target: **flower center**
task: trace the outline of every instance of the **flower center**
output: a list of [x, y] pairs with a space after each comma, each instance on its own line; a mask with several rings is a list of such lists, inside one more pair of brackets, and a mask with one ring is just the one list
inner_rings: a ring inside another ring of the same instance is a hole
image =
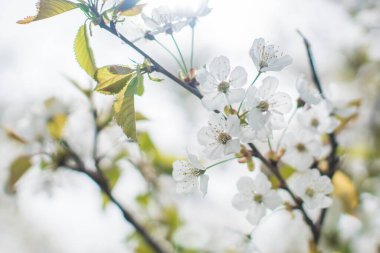
[[306, 195], [311, 198], [315, 195], [315, 190], [309, 187], [308, 187], [305, 192]]
[[317, 128], [318, 127], [320, 123], [318, 119], [314, 118], [310, 121], [312, 122], [310, 123], [312, 127]]
[[306, 152], [307, 150], [306, 146], [302, 143], [298, 143], [296, 146], [297, 151], [301, 152], [299, 153]]
[[223, 93], [227, 93], [229, 91], [230, 85], [228, 82], [225, 81], [221, 82], [218, 86], [218, 91]]
[[221, 144], [225, 144], [232, 139], [230, 135], [226, 133], [222, 132], [223, 133], [220, 133], [217, 139]]
[[265, 112], [268, 111], [269, 107], [269, 103], [266, 101], [261, 101], [257, 106], [257, 107], [261, 112]]
[[260, 194], [255, 194], [253, 200], [258, 203], [262, 203], [263, 201], [263, 196]]

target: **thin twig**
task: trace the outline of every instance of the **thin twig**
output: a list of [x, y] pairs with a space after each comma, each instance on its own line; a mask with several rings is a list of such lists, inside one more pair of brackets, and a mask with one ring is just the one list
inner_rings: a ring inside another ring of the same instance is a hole
[[[331, 149], [330, 153], [327, 158], [328, 166], [328, 170], [325, 174], [331, 179], [334, 175], [336, 171], [339, 160], [337, 153], [338, 147], [338, 143], [334, 132], [328, 135], [330, 144], [331, 145]], [[316, 70], [312, 52], [310, 44], [306, 37], [297, 29], [297, 33], [302, 37], [305, 47], [307, 51], [308, 59], [312, 74], [314, 83], [323, 98], [326, 98], [323, 92], [322, 86]], [[321, 234], [322, 226], [326, 216], [328, 208], [322, 210], [316, 223], [317, 232], [317, 236], [314, 243], [318, 244]]]

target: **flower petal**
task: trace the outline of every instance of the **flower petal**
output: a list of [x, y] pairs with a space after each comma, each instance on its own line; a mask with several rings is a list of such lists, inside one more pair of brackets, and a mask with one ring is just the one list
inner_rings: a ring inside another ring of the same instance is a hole
[[207, 193], [208, 187], [209, 176], [204, 174], [200, 176], [200, 190], [204, 197]]
[[200, 87], [199, 87], [202, 93], [208, 93], [217, 91], [217, 88], [218, 82], [215, 78], [215, 77], [210, 74], [206, 69], [202, 69], [198, 71], [197, 76], [196, 78], [200, 85]]
[[287, 94], [282, 92], [277, 92], [271, 96], [268, 102], [269, 102], [270, 106], [270, 110], [274, 111], [278, 113], [283, 114], [290, 112], [290, 111], [292, 108], [292, 101], [291, 97]]
[[247, 73], [245, 69], [243, 67], [239, 66], [237, 67], [235, 67], [230, 76], [230, 82], [231, 86], [235, 88], [239, 88], [243, 86], [247, 81]]
[[227, 95], [227, 99], [230, 105], [231, 104], [237, 103], [242, 101], [245, 95], [245, 90], [243, 89], [232, 89], [225, 95]]
[[279, 71], [283, 69], [285, 67], [291, 64], [293, 60], [289, 55], [286, 55], [279, 58], [274, 61], [270, 62], [267, 67], [262, 68], [262, 72], [271, 71]]
[[277, 78], [271, 76], [265, 77], [262, 82], [262, 84], [259, 89], [258, 95], [263, 99], [268, 99], [271, 95], [275, 93], [276, 89], [277, 89], [279, 84], [279, 80]]
[[191, 173], [189, 173], [192, 166], [191, 165], [188, 161], [184, 160], [178, 160], [173, 163], [173, 168], [172, 175], [174, 180], [177, 181], [181, 181], [187, 179], [191, 177]]
[[194, 177], [195, 178], [190, 178], [189, 180], [177, 182], [176, 187], [176, 192], [179, 193], [187, 193], [194, 192], [198, 190], [199, 182], [198, 183], [198, 178]]
[[233, 197], [232, 202], [233, 207], [237, 209], [238, 210], [242, 211], [249, 208], [249, 207], [252, 203], [252, 196], [246, 194], [242, 194], [238, 193]]
[[224, 155], [227, 155], [235, 153], [239, 153], [240, 149], [240, 140], [238, 139], [233, 139], [229, 141], [224, 145]]
[[212, 111], [222, 109], [228, 104], [228, 102], [224, 94], [222, 93], [215, 92], [213, 93], [207, 94], [206, 93], [202, 99], [202, 103], [205, 108], [210, 111]]
[[230, 72], [230, 63], [228, 58], [224, 56], [215, 57], [209, 66], [210, 72], [212, 75], [218, 79], [218, 81], [226, 81]]
[[250, 209], [249, 209], [246, 217], [251, 224], [256, 226], [265, 215], [266, 213], [266, 209], [264, 205], [260, 204], [256, 204], [252, 205]]
[[236, 184], [237, 188], [239, 192], [248, 195], [253, 195], [253, 193], [255, 189], [255, 187], [253, 179], [249, 177], [243, 176], [244, 177], [240, 177]]
[[235, 115], [232, 115], [227, 117], [226, 126], [226, 132], [230, 135], [234, 137], [235, 137], [239, 136], [240, 132], [240, 122], [239, 118]]

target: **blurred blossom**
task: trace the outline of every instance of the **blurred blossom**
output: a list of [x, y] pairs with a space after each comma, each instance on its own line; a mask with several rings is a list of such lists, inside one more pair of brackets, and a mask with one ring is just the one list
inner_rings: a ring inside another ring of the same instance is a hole
[[310, 83], [305, 79], [304, 75], [302, 75], [297, 78], [296, 83], [296, 88], [300, 96], [300, 99], [307, 104], [313, 104], [313, 105], [317, 104], [322, 100], [321, 95], [319, 92], [312, 83]]
[[274, 45], [266, 43], [263, 38], [259, 38], [254, 40], [253, 44], [250, 50], [250, 55], [256, 67], [259, 72], [275, 71], [279, 71], [288, 65], [292, 63], [292, 59], [289, 55], [285, 55], [277, 49]]

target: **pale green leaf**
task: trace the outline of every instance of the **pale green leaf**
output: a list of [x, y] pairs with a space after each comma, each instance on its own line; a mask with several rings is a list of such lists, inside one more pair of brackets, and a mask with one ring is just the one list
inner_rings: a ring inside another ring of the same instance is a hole
[[126, 95], [127, 86], [117, 95], [117, 98], [113, 106], [114, 112], [114, 116], [117, 123], [120, 126], [127, 137], [134, 141], [137, 141], [136, 130], [136, 123], [134, 103], [134, 94], [127, 96]]
[[23, 155], [18, 157], [14, 160], [10, 166], [10, 169], [8, 178], [6, 184], [6, 191], [9, 193], [15, 193], [15, 185], [18, 181], [26, 172], [32, 165], [31, 158], [29, 155]]
[[18, 24], [26, 24], [30, 23], [34, 21], [45, 19], [65, 12], [73, 9], [78, 8], [78, 5], [72, 2], [64, 0], [40, 0], [37, 4], [37, 10], [38, 12], [36, 16], [30, 16], [25, 18], [25, 19], [17, 21]]
[[74, 44], [74, 48], [76, 59], [79, 64], [88, 74], [90, 76], [93, 78], [95, 77], [96, 68], [95, 61], [93, 55], [92, 50], [89, 44], [89, 39], [87, 33], [87, 29], [86, 25], [82, 25], [79, 30], [76, 36]]
[[63, 113], [62, 113], [54, 115], [51, 119], [48, 120], [47, 124], [47, 128], [48, 132], [53, 139], [60, 140], [62, 139], [64, 131], [65, 126], [66, 128], [67, 120], [67, 115]]
[[97, 86], [96, 86], [95, 90], [101, 93], [108, 95], [118, 94], [129, 82], [133, 76], [134, 70], [126, 66], [113, 65], [111, 66], [106, 66], [101, 68], [97, 70], [95, 74], [95, 78], [98, 82]]

